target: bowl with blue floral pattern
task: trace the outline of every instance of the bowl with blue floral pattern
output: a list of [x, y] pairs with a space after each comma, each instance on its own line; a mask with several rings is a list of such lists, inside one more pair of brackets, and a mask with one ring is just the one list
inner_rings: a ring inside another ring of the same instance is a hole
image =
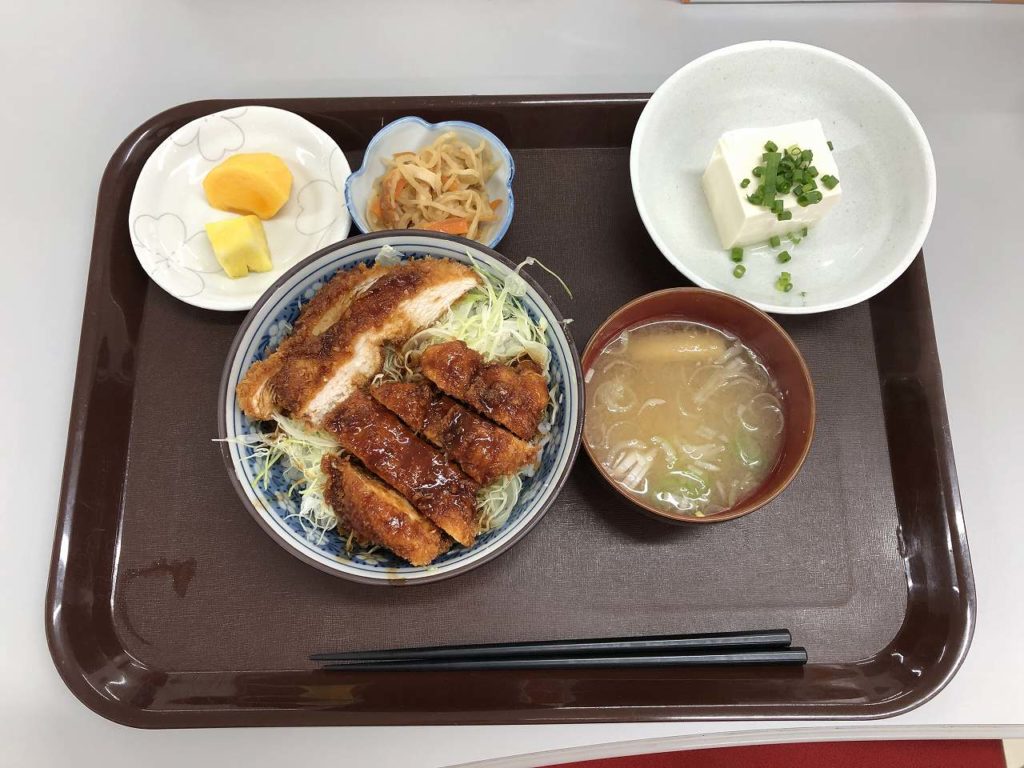
[[[550, 298], [524, 270], [489, 248], [463, 238], [414, 230], [402, 230], [356, 236], [325, 248], [287, 271], [262, 297], [242, 323], [227, 358], [221, 384], [218, 424], [219, 445], [229, 477], [242, 503], [258, 524], [283, 548], [306, 563], [332, 575], [367, 584], [392, 585], [432, 582], [463, 573], [497, 556], [522, 539], [551, 506], [567, 478], [579, 448], [583, 422], [582, 402], [583, 382], [578, 354], [565, 329], [565, 321]], [[549, 359], [547, 372], [552, 396], [537, 465], [522, 475], [517, 499], [504, 512], [500, 522], [481, 533], [471, 547], [455, 546], [427, 566], [413, 566], [383, 548], [353, 546], [352, 538], [340, 530], [311, 527], [303, 505], [303, 487], [285, 459], [268, 464], [265, 453], [254, 449], [261, 436], [274, 429], [275, 424], [250, 420], [237, 405], [236, 387], [251, 364], [268, 357], [289, 332], [304, 305], [338, 272], [383, 259], [400, 260], [425, 257], [450, 259], [473, 266], [493, 285], [514, 287], [518, 304], [541, 330]]]
[[375, 184], [388, 169], [388, 161], [397, 154], [420, 151], [445, 134], [451, 134], [475, 147], [482, 144], [487, 147], [493, 164], [493, 171], [484, 186], [490, 200], [499, 202], [498, 219], [483, 226], [478, 240], [491, 248], [496, 247], [506, 233], [512, 221], [515, 206], [512, 188], [515, 166], [511, 153], [503, 142], [492, 132], [477, 124], [459, 120], [430, 123], [417, 116], [407, 116], [396, 120], [381, 128], [368, 144], [361, 167], [346, 179], [344, 187], [345, 202], [352, 221], [360, 231], [368, 233], [374, 230], [368, 221], [367, 206], [373, 196]]

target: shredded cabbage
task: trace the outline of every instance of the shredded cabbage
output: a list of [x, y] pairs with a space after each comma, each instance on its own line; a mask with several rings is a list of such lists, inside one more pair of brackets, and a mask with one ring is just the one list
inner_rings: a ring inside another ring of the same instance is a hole
[[[327, 434], [310, 430], [300, 423], [279, 414], [275, 414], [276, 430], [252, 434], [234, 439], [248, 449], [252, 458], [258, 460], [260, 468], [254, 480], [264, 488], [268, 487], [272, 467], [284, 458], [283, 475], [290, 483], [287, 491], [280, 500], [292, 509], [285, 519], [298, 518], [308, 540], [321, 544], [329, 531], [338, 525], [338, 517], [324, 499], [325, 476], [321, 469], [321, 459], [325, 453], [339, 451], [337, 443]], [[296, 492], [299, 496], [299, 503], [296, 509], [291, 497]]]
[[401, 253], [389, 245], [385, 244], [380, 250], [375, 258], [375, 264], [379, 266], [394, 266], [400, 263], [402, 259]]
[[486, 361], [507, 360], [529, 355], [547, 374], [550, 355], [546, 342], [547, 322], [543, 317], [534, 322], [519, 300], [526, 292], [526, 283], [519, 274], [521, 268], [537, 260], [527, 259], [505, 278], [504, 283], [474, 263], [474, 269], [482, 279], [482, 284], [470, 291], [454, 305], [439, 322], [411, 337], [401, 350], [404, 366], [411, 373], [422, 351], [432, 344], [457, 339], [481, 354]]

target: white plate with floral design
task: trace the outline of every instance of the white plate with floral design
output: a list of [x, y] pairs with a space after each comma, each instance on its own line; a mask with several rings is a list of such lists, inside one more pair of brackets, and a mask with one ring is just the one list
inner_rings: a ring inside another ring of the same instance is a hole
[[[326, 246], [346, 238], [352, 223], [344, 201], [344, 186], [351, 169], [337, 144], [323, 131], [294, 113], [264, 106], [248, 106], [229, 109], [193, 120], [173, 133], [153, 153], [143, 167], [132, 198], [128, 220], [132, 244], [142, 268], [161, 288], [182, 301], [207, 309], [233, 311], [250, 309], [267, 289], [294, 264]], [[282, 158], [294, 177], [289, 200], [274, 217], [263, 222], [274, 266], [271, 271], [230, 279], [219, 266], [205, 232], [205, 224], [236, 216], [208, 205], [201, 183], [208, 172], [231, 154], [268, 151]]]

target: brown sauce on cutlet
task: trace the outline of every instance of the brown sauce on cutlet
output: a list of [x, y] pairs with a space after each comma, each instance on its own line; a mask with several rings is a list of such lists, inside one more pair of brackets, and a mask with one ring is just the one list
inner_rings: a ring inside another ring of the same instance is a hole
[[335, 455], [327, 455], [321, 464], [328, 477], [324, 496], [344, 524], [361, 541], [383, 545], [414, 565], [425, 565], [450, 548], [450, 543], [438, 528], [414, 510], [407, 500], [367, 472], [350, 462]]
[[290, 352], [287, 364], [274, 377], [271, 384], [277, 404], [285, 414], [299, 413], [314, 390], [329, 380], [339, 360], [344, 360], [353, 347], [353, 342], [364, 334], [387, 326], [400, 304], [437, 279], [439, 274], [444, 272], [445, 262], [422, 260], [407, 263], [382, 275], [364, 292], [352, 300], [342, 317], [322, 334], [304, 339]]
[[395, 270], [378, 279], [371, 287], [353, 301], [346, 316], [320, 337], [320, 343], [311, 350], [322, 360], [331, 362], [339, 351], [343, 351], [355, 337], [367, 331], [380, 326], [388, 321], [400, 303], [415, 294], [426, 281], [428, 275], [422, 270]]
[[467, 402], [481, 410], [521, 438], [528, 439], [534, 436], [549, 399], [546, 381], [542, 375], [528, 368], [515, 368], [500, 364], [492, 364], [483, 367], [468, 389], [466, 395]]
[[425, 373], [445, 391], [456, 396], [467, 390], [473, 380], [478, 374], [483, 365], [483, 356], [460, 341], [450, 341], [430, 346], [423, 352], [421, 363]]
[[373, 397], [393, 412], [416, 432], [441, 449], [473, 479], [482, 485], [486, 485], [503, 476], [513, 474], [536, 460], [536, 448], [435, 390], [427, 383], [385, 383], [371, 389]]
[[440, 527], [462, 543], [471, 542], [475, 532], [475, 497], [480, 487], [459, 469], [449, 462], [441, 451], [417, 437], [413, 430], [363, 391], [357, 391], [327, 416], [324, 426], [339, 442], [343, 448], [355, 456], [371, 471], [397, 490]]

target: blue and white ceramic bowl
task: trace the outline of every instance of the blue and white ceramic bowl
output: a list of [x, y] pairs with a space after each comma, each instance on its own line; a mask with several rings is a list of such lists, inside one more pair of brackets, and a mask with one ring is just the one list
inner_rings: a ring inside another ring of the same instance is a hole
[[221, 384], [218, 423], [221, 450], [230, 478], [243, 502], [258, 523], [290, 553], [321, 570], [351, 580], [374, 584], [404, 584], [434, 581], [462, 573], [498, 555], [524, 536], [550, 507], [566, 479], [578, 450], [582, 428], [582, 375], [576, 349], [564, 331], [564, 320], [545, 293], [528, 275], [520, 273], [527, 283], [523, 304], [533, 318], [547, 320], [547, 344], [551, 354], [550, 375], [558, 406], [537, 472], [525, 480], [520, 497], [505, 525], [480, 536], [471, 548], [455, 547], [427, 567], [414, 567], [382, 549], [370, 555], [346, 551], [344, 540], [334, 530], [311, 540], [294, 514], [298, 511], [299, 494], [291, 492], [281, 466], [273, 466], [266, 484], [256, 481], [261, 465], [237, 439], [261, 430], [262, 424], [251, 422], [238, 408], [235, 392], [237, 383], [252, 363], [267, 356], [285, 336], [303, 306], [337, 271], [373, 261], [384, 244], [390, 246], [406, 257], [444, 257], [476, 265], [500, 281], [515, 267], [495, 251], [461, 238], [409, 229], [353, 237], [325, 248], [288, 270], [263, 296], [243, 321], [230, 350]]
[[498, 199], [504, 201], [499, 210], [502, 218], [486, 225], [482, 242], [488, 247], [494, 248], [504, 236], [511, 222], [514, 210], [512, 183], [515, 169], [512, 157], [506, 146], [492, 132], [476, 124], [457, 120], [434, 123], [430, 123], [416, 116], [407, 116], [394, 121], [383, 127], [369, 143], [360, 169], [349, 176], [345, 183], [345, 201], [352, 220], [362, 233], [371, 232], [366, 217], [367, 205], [371, 197], [374, 183], [386, 170], [386, 161], [398, 152], [417, 151], [427, 146], [446, 131], [454, 131], [458, 136], [474, 146], [482, 139], [489, 145], [497, 167], [485, 186], [491, 200]]

